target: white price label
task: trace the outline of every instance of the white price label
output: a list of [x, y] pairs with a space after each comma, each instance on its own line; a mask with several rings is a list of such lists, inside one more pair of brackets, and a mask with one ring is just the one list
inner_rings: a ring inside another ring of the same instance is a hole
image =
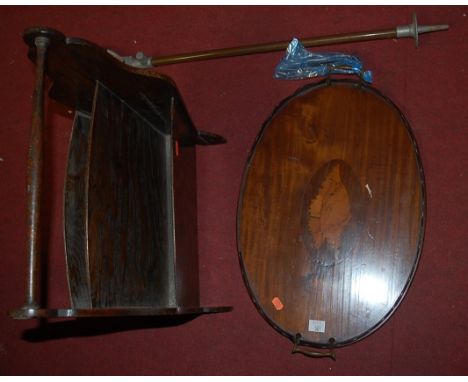
[[325, 321], [319, 320], [309, 320], [308, 329], [311, 332], [325, 333]]

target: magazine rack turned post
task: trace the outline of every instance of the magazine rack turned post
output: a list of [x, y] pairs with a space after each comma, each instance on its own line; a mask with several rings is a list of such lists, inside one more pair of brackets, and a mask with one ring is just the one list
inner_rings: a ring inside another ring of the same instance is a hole
[[[195, 314], [225, 312], [231, 307], [200, 307], [199, 295], [197, 230], [196, 167], [195, 146], [226, 143], [223, 137], [197, 130], [191, 120], [175, 85], [171, 79], [156, 73], [132, 68], [120, 62], [101, 47], [81, 39], [67, 38], [59, 32], [48, 28], [34, 27], [25, 31], [24, 38], [29, 47], [29, 58], [36, 62], [36, 82], [33, 98], [33, 111], [28, 163], [28, 184], [27, 199], [28, 233], [27, 246], [28, 264], [26, 302], [21, 308], [10, 312], [12, 318], [127, 316]], [[69, 150], [64, 193], [64, 227], [66, 262], [71, 308], [53, 309], [41, 306], [39, 292], [40, 275], [41, 187], [43, 160], [43, 118], [45, 73], [52, 79], [51, 97], [75, 111]]]

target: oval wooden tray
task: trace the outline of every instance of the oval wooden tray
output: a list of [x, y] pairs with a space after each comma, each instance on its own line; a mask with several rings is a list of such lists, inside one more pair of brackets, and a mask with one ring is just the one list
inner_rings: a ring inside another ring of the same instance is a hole
[[324, 348], [352, 343], [373, 332], [387, 320], [401, 301], [411, 283], [419, 258], [423, 240], [425, 217], [425, 195], [423, 171], [416, 144], [406, 119], [391, 101], [374, 89], [352, 81], [327, 80], [321, 83], [307, 86], [282, 102], [263, 127], [251, 152], [245, 171], [238, 209], [238, 250], [245, 283], [258, 310], [275, 329], [293, 340], [299, 338], [301, 344]]

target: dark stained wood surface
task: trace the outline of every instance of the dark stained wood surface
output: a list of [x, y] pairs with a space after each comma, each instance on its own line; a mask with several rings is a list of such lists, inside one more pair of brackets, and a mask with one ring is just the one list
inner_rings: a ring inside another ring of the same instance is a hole
[[144, 307], [118, 307], [116, 308], [102, 308], [80, 309], [69, 308], [65, 309], [49, 309], [39, 308], [21, 309], [9, 312], [11, 316], [16, 319], [47, 318], [70, 318], [99, 317], [121, 317], [125, 316], [129, 317], [144, 316], [188, 315], [193, 315], [228, 312], [233, 307], [170, 307], [166, 308]]
[[64, 195], [64, 223], [68, 282], [70, 287], [71, 309], [49, 309], [36, 306], [26, 306], [10, 313], [12, 317], [21, 319], [39, 317], [74, 317], [128, 315], [198, 314], [230, 311], [232, 307], [199, 307], [196, 178], [196, 144], [206, 145], [224, 143], [225, 139], [218, 135], [197, 130], [194, 126], [177, 89], [171, 79], [157, 73], [132, 68], [118, 61], [103, 48], [84, 40], [66, 37], [58, 31], [42, 27], [34, 27], [25, 30], [24, 39], [29, 46], [29, 56], [33, 61], [39, 54], [34, 43], [36, 36], [48, 36], [50, 53], [44, 69], [52, 80], [50, 96], [75, 110], [76, 114], [69, 149]]
[[175, 261], [176, 295], [179, 306], [199, 306], [198, 242], [197, 229], [197, 199], [196, 160], [196, 147], [187, 140], [187, 126], [174, 103], [172, 109], [172, 120], [174, 132], [171, 143], [174, 216], [174, 234], [175, 246], [174, 251]]
[[400, 302], [410, 284], [418, 262], [423, 238], [425, 206], [424, 181], [417, 148], [407, 122], [395, 106], [378, 92], [357, 83], [346, 81], [329, 81], [305, 88], [281, 104], [264, 126], [251, 153], [245, 172], [238, 212], [238, 249], [245, 282], [260, 313], [280, 332], [292, 339], [299, 332], [303, 344], [326, 348], [331, 337], [340, 346], [353, 342], [369, 334], [385, 322]]
[[69, 149], [64, 195], [64, 232], [66, 251], [67, 276], [70, 292], [71, 304], [73, 308], [92, 308], [91, 298], [89, 270], [87, 258], [87, 237], [86, 233], [87, 217], [87, 188], [89, 168], [90, 127], [91, 123], [90, 116], [77, 111], [75, 115]]
[[[33, 61], [36, 55], [36, 50], [32, 42], [35, 36], [45, 34], [54, 36], [54, 40], [50, 47], [46, 68], [47, 75], [51, 77], [53, 82], [50, 92], [51, 97], [73, 109], [91, 113], [94, 97], [95, 84], [97, 80], [118, 94], [125, 96], [125, 101], [144, 116], [148, 121], [160, 124], [161, 114], [168, 113], [172, 97], [181, 97], [174, 83], [169, 77], [153, 72], [132, 68], [120, 62], [109, 54], [106, 50], [91, 42], [82, 39], [64, 36], [59, 32], [48, 28], [34, 27], [25, 31], [24, 40], [30, 47], [29, 56]], [[197, 133], [193, 127], [193, 134]], [[164, 127], [169, 129], [169, 125]]]
[[89, 155], [89, 175], [87, 189], [87, 241], [92, 303], [94, 307], [139, 306], [163, 307], [176, 306], [176, 297], [173, 290], [174, 280], [173, 254], [172, 182], [169, 176], [171, 159], [170, 151], [171, 139], [143, 118], [114, 93], [98, 83], [93, 112], [91, 145]]
[[45, 67], [46, 73], [53, 81], [49, 93], [50, 97], [71, 108], [90, 114], [93, 108], [95, 84], [96, 80], [122, 97], [129, 106], [136, 110], [147, 120], [162, 129], [167, 129], [162, 132], [172, 134], [170, 120], [160, 120], [170, 116], [172, 104], [176, 104], [185, 126], [184, 139], [194, 144], [218, 144], [226, 142], [224, 138], [213, 133], [207, 133], [197, 130], [186, 108], [182, 97], [173, 80], [169, 77], [154, 71], [135, 68], [127, 65], [114, 58], [107, 50], [85, 39], [64, 36], [61, 32], [48, 28], [39, 26], [28, 28], [24, 34], [24, 39], [29, 47], [28, 57], [34, 62], [37, 54], [33, 39], [37, 36], [46, 36], [50, 38], [51, 44], [48, 49], [48, 57]]

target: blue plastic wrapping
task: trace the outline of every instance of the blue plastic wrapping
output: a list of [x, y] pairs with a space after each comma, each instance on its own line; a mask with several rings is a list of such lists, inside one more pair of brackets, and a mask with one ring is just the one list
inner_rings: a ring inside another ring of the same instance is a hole
[[278, 79], [288, 79], [293, 80], [309, 78], [321, 76], [327, 76], [331, 74], [355, 74], [359, 76], [368, 83], [372, 82], [372, 71], [363, 71], [363, 65], [361, 61], [358, 57], [341, 53], [315, 53], [310, 52], [300, 43], [298, 39], [294, 38], [288, 46], [286, 55], [277, 66], [275, 70], [274, 77]]

